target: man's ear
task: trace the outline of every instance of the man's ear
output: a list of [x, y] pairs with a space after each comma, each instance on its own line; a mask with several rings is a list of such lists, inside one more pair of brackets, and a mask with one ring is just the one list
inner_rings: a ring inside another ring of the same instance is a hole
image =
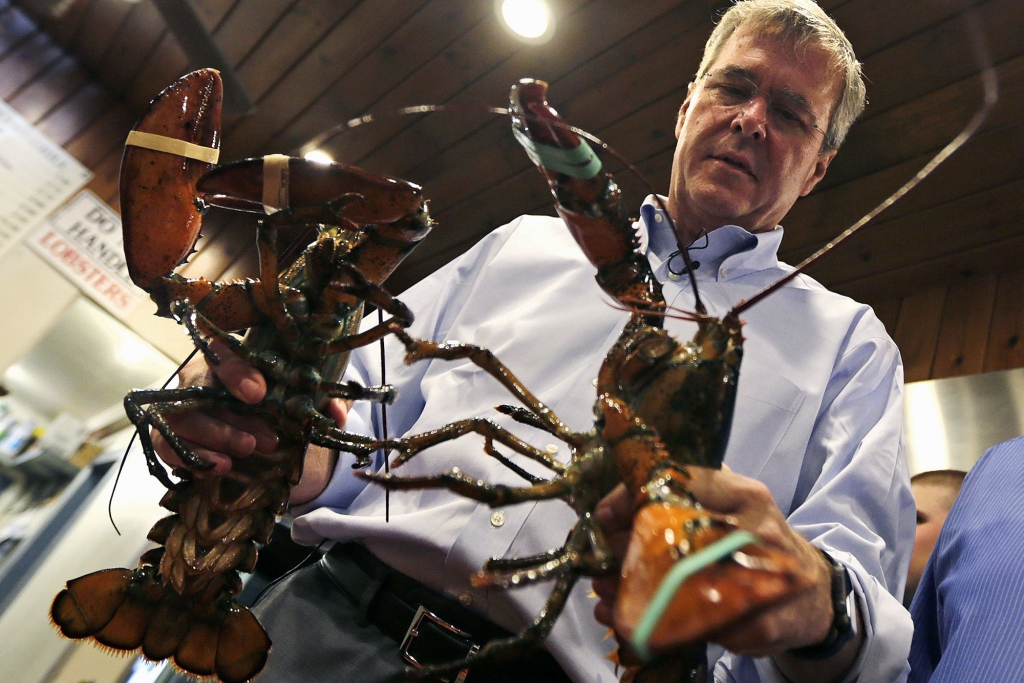
[[677, 140], [680, 136], [685, 114], [689, 107], [694, 88], [694, 82], [689, 82], [687, 89], [687, 95], [680, 107], [675, 128], [675, 136]]
[[836, 156], [837, 150], [830, 150], [829, 152], [819, 155], [811, 174], [807, 179], [801, 191], [800, 196], [806, 196], [824, 176], [831, 161]]

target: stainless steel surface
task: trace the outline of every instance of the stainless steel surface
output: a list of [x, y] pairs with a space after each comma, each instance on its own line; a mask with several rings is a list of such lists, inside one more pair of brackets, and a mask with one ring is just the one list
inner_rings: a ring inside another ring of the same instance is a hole
[[968, 470], [989, 447], [1024, 433], [1024, 368], [955, 378], [917, 382], [906, 385], [904, 416], [904, 438], [907, 447], [911, 474], [938, 469], [955, 469]]
[[8, 368], [1, 381], [16, 398], [47, 418], [52, 418], [61, 412], [68, 412], [84, 422], [111, 406], [119, 406], [129, 389], [147, 387], [161, 382], [174, 372], [175, 365], [169, 358], [98, 306], [83, 296], [76, 300], [43, 338], [19, 361]]

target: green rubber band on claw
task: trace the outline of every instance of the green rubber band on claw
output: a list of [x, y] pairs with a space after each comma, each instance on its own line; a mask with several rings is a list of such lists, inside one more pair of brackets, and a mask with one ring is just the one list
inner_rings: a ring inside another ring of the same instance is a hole
[[600, 173], [602, 166], [600, 161], [585, 139], [580, 139], [580, 145], [573, 149], [564, 149], [550, 145], [539, 143], [531, 139], [518, 128], [513, 127], [513, 134], [524, 149], [533, 163], [546, 169], [565, 174], [575, 178], [586, 180], [593, 178]]
[[653, 659], [649, 647], [650, 638], [682, 584], [695, 573], [731, 555], [741, 548], [751, 543], [760, 544], [759, 539], [748, 531], [737, 530], [697, 552], [678, 561], [664, 578], [639, 622], [632, 636], [631, 643], [635, 653], [644, 663]]

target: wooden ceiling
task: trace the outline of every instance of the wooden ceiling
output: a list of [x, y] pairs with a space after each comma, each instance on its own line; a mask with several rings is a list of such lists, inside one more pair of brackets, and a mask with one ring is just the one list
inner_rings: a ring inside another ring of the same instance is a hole
[[[276, 152], [299, 154], [311, 139], [340, 122], [367, 113], [427, 102], [503, 106], [510, 84], [526, 76], [549, 80], [551, 101], [568, 120], [601, 137], [638, 165], [660, 192], [668, 185], [675, 116], [720, 2], [712, 0], [549, 0], [558, 18], [555, 38], [541, 47], [520, 44], [499, 24], [492, 0], [204, 0], [192, 2], [257, 107], [251, 115], [226, 122], [222, 161]], [[959, 13], [972, 6], [983, 27], [1001, 85], [1001, 101], [981, 132], [947, 164], [879, 220], [880, 224], [813, 269], [812, 274], [830, 287], [874, 304], [936, 285], [952, 286], [970, 275], [1020, 269], [1024, 263], [1024, 118], [1024, 4], [1017, 0], [821, 0], [856, 46], [869, 82], [869, 106], [815, 193], [799, 202], [787, 219], [782, 258], [795, 263], [860, 217], [911, 176], [964, 126], [978, 106], [981, 89]], [[524, 212], [551, 213], [547, 188], [509, 134], [507, 120], [477, 115], [441, 114], [387, 119], [342, 133], [327, 148], [336, 159], [423, 184], [439, 226], [392, 280], [397, 292], [452, 259], [491, 229]], [[37, 17], [44, 30], [96, 79], [125, 100], [134, 117], [154, 94], [192, 66], [150, 0], [71, 0], [59, 18]], [[250, 269], [252, 232], [214, 214], [191, 272], [213, 278]], [[116, 149], [97, 166], [96, 188], [116, 207]], [[637, 206], [646, 192], [635, 179], [620, 173], [619, 179]], [[110, 117], [109, 126], [125, 126], [123, 117]]]

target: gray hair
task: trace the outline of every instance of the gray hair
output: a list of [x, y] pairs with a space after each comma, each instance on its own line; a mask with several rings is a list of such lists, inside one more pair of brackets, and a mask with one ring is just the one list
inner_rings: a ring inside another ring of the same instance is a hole
[[856, 118], [862, 113], [866, 103], [866, 90], [860, 64], [848, 39], [835, 22], [813, 0], [740, 0], [725, 13], [707, 41], [697, 77], [702, 77], [721, 52], [728, 39], [741, 27], [751, 26], [762, 34], [790, 41], [798, 51], [811, 44], [824, 50], [829, 57], [832, 67], [843, 74], [843, 87], [832, 112], [822, 147], [822, 152], [838, 149]]

